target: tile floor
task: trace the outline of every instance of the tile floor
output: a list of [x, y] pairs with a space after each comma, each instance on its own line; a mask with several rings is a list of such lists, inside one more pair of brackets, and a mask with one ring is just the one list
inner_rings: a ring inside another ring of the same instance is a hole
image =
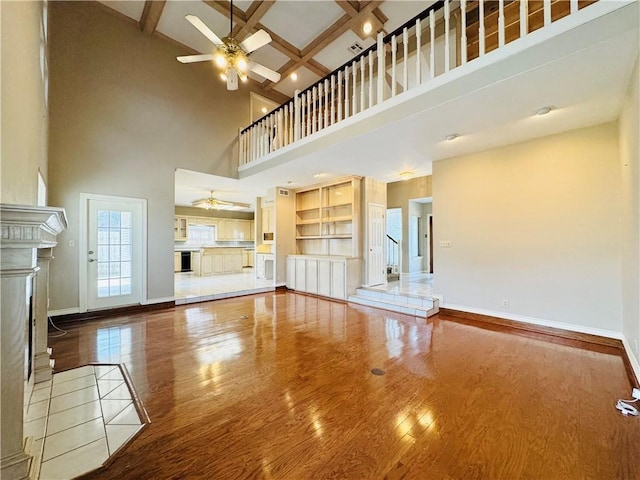
[[34, 436], [36, 452], [42, 451], [39, 479], [55, 480], [70, 479], [100, 467], [138, 432], [145, 426], [139, 416], [120, 368], [116, 365], [90, 365], [54, 374], [52, 381], [35, 384], [25, 417], [25, 436]]
[[256, 293], [260, 293], [274, 290], [274, 280], [260, 280], [255, 278], [255, 274], [252, 270], [243, 273], [218, 275], [201, 276], [195, 275], [191, 272], [185, 272], [175, 273], [174, 284], [174, 292], [176, 305], [213, 300]]
[[395, 294], [410, 294], [422, 297], [431, 297], [436, 296], [433, 291], [433, 274], [423, 273], [418, 274], [402, 275], [400, 279], [379, 286], [369, 287], [369, 289], [373, 289]]

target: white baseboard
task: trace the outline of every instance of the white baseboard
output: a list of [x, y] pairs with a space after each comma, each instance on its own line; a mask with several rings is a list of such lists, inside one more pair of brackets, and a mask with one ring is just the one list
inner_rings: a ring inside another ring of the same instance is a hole
[[634, 372], [636, 379], [640, 381], [640, 364], [633, 351], [630, 344], [623, 334], [621, 339], [627, 356]]
[[140, 302], [141, 305], [149, 305], [168, 302], [172, 302], [176, 301], [174, 296], [170, 296], [170, 297], [159, 298], [147, 299], [143, 301]]
[[80, 313], [80, 311], [79, 307], [74, 307], [72, 308], [61, 309], [55, 310], [49, 310], [48, 313], [49, 317], [53, 317], [73, 314]]
[[543, 319], [515, 314], [508, 313], [501, 311], [494, 311], [483, 309], [451, 304], [445, 304], [441, 303], [439, 308], [445, 308], [464, 312], [496, 317], [514, 321], [547, 327], [555, 328], [569, 331], [594, 335], [610, 338], [622, 340], [623, 337], [622, 332], [602, 329], [591, 327]]

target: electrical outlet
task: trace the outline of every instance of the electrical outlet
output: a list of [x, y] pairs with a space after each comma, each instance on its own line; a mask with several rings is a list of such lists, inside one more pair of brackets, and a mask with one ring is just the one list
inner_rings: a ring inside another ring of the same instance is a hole
[[502, 307], [505, 308], [509, 308], [509, 301], [507, 300], [503, 300], [502, 303]]
[[638, 388], [633, 388], [632, 393], [632, 397], [635, 399], [640, 399], [640, 389]]

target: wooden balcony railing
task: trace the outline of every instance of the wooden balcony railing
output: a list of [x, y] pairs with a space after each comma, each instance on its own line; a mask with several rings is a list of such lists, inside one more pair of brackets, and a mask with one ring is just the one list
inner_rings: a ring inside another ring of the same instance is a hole
[[361, 112], [424, 84], [453, 69], [483, 56], [488, 53], [595, 2], [596, 0], [442, 0], [435, 3], [388, 35], [379, 34], [375, 44], [304, 91], [296, 91], [294, 98], [241, 131], [239, 137], [239, 166], [246, 165], [280, 149], [339, 123]]

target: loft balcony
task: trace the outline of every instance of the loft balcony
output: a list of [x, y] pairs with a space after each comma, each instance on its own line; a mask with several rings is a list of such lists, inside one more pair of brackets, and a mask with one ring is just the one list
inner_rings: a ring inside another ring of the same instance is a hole
[[[637, 53], [638, 33], [638, 4], [632, 0], [610, 1], [446, 0], [438, 2], [388, 35], [378, 34], [377, 43], [326, 77], [303, 91], [296, 91], [294, 98], [240, 132], [238, 178], [254, 177], [276, 184], [290, 178], [310, 163], [339, 175], [363, 174], [385, 179], [384, 162], [371, 162], [372, 158], [382, 159], [415, 156], [430, 161], [616, 119], [622, 100], [620, 85], [626, 85]], [[526, 119], [547, 104], [555, 109], [553, 121], [537, 122]], [[445, 137], [458, 133], [462, 138], [455, 142], [446, 142]]]

